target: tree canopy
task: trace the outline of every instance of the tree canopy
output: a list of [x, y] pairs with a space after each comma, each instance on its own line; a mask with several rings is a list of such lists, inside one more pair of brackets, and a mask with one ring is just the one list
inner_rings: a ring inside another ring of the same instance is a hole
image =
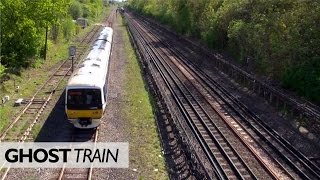
[[0, 2], [1, 16], [1, 53], [0, 76], [4, 71], [5, 68], [18, 69], [28, 66], [33, 63], [33, 60], [41, 56], [44, 51], [45, 32], [48, 27], [52, 39], [55, 43], [60, 36], [67, 40], [69, 40], [71, 35], [75, 32], [75, 25], [71, 20], [83, 16], [86, 11], [86, 18], [94, 18], [101, 13], [103, 5], [103, 0], [33, 0], [6, 0]]

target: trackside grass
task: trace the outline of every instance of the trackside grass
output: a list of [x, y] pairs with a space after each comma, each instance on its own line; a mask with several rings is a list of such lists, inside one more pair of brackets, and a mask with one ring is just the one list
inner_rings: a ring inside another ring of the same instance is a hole
[[[127, 61], [125, 69], [125, 107], [122, 109], [123, 113], [129, 121], [129, 125], [127, 131], [130, 135], [129, 147], [130, 151], [129, 155], [130, 159], [130, 169], [137, 172], [140, 179], [169, 179], [167, 173], [165, 165], [165, 161], [162, 153], [154, 114], [153, 115], [152, 98], [145, 87], [145, 86], [138, 60], [130, 43], [128, 33], [125, 28], [123, 21], [123, 25], [121, 30], [125, 46], [125, 51], [127, 55]], [[118, 18], [118, 23], [119, 21], [122, 19]]]

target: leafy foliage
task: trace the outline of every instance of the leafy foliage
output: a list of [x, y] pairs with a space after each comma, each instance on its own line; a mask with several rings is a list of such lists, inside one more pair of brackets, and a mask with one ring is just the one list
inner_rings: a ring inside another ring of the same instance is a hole
[[4, 74], [5, 68], [4, 66], [0, 64], [0, 77]]
[[68, 42], [70, 40], [74, 33], [76, 29], [76, 27], [73, 21], [72, 22], [72, 18], [65, 18], [62, 22], [62, 28], [64, 40], [65, 38]]
[[76, 20], [77, 19], [81, 17], [82, 17], [83, 13], [82, 6], [80, 2], [76, 1], [74, 1], [70, 7], [70, 9], [69, 10], [72, 17], [72, 18]]
[[22, 68], [30, 66], [43, 54], [44, 49], [46, 29], [48, 29], [50, 39], [56, 42], [63, 38], [68, 41], [75, 32], [75, 25], [71, 17], [75, 18], [82, 17], [83, 13], [83, 9], [85, 6], [86, 13], [86, 17], [93, 18], [102, 12], [103, 3], [102, 0], [21, 0], [7, 0], [3, 1], [0, 1], [1, 19], [1, 52], [0, 77], [6, 67], [8, 69], [13, 69], [17, 71]]
[[256, 72], [261, 73], [271, 78], [281, 81], [285, 87], [291, 89], [308, 98], [320, 104], [320, 93], [319, 89], [320, 69], [319, 65], [320, 51], [320, 1], [305, 0], [303, 1], [285, 0], [269, 1], [261, 0], [241, 0], [235, 1], [213, 0], [130, 0], [129, 7], [147, 15], [150, 15], [171, 26], [181, 33], [201, 39], [211, 47], [223, 49], [229, 52], [241, 63], [245, 63], [248, 58], [252, 59], [251, 65], [255, 68]]
[[5, 1], [1, 1], [1, 15], [2, 29], [1, 33], [2, 41], [1, 47], [2, 53], [2, 64], [8, 67], [14, 68], [27, 67], [30, 63], [29, 59], [39, 54], [40, 51], [43, 45], [45, 30], [46, 27], [57, 22], [58, 15], [63, 16], [64, 10], [62, 9], [66, 6], [66, 2], [62, 0], [57, 1], [45, 0], [40, 1], [16, 0], [7, 0]]

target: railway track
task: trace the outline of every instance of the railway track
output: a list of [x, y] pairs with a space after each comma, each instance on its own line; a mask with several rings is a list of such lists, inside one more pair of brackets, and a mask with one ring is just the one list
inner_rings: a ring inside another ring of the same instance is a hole
[[[156, 121], [164, 150], [164, 154], [168, 156], [166, 160], [168, 164], [172, 163], [178, 166], [169, 167], [169, 179], [183, 179], [188, 178], [205, 179], [205, 177], [210, 177], [207, 171], [204, 170], [203, 164], [199, 162], [199, 158], [195, 153], [193, 147], [189, 146], [189, 141], [186, 134], [179, 129], [183, 129], [178, 121], [176, 121], [177, 116], [171, 113], [172, 112], [169, 107], [176, 107], [175, 103], [171, 104], [166, 103], [165, 99], [168, 97], [162, 96], [162, 92], [166, 91], [163, 87], [156, 84], [163, 84], [157, 81], [156, 74], [152, 72], [156, 71], [150, 65], [147, 71], [145, 64], [143, 63], [139, 65], [141, 65], [146, 76], [145, 78], [149, 85], [149, 88], [153, 90], [151, 93], [155, 96], [157, 104], [157, 110], [156, 115], [158, 120]], [[130, 31], [128, 31], [130, 38], [130, 40], [135, 49], [137, 54], [140, 59], [150, 59], [137, 50], [137, 42], [134, 42], [134, 38]], [[163, 141], [167, 141], [169, 140], [168, 144]]]
[[[158, 54], [150, 48], [148, 55], [154, 58], [156, 66], [164, 80], [169, 80], [173, 77], [172, 82], [166, 81], [166, 84], [170, 87], [171, 91], [175, 97], [175, 99], [179, 102], [180, 108], [186, 115], [188, 123], [192, 130], [195, 134], [202, 147], [206, 153], [208, 158], [212, 165], [217, 171], [217, 176], [222, 179], [257, 179], [252, 172], [243, 160], [230, 144], [226, 138], [213, 122], [213, 121], [201, 104], [198, 102], [200, 102], [188, 89], [187, 85], [183, 85], [183, 80], [179, 79], [173, 72], [175, 70], [168, 71], [165, 66], [157, 63], [157, 58], [161, 57], [161, 53], [156, 56], [154, 55]], [[143, 47], [147, 48], [147, 45], [151, 42], [145, 42], [145, 46]], [[167, 74], [163, 73], [167, 71]]]
[[[65, 59], [58, 67], [38, 89], [33, 95], [30, 99], [24, 101], [25, 105], [20, 112], [12, 121], [4, 131], [0, 135], [0, 142], [5, 141], [21, 141], [30, 140], [34, 139], [30, 135], [33, 127], [39, 119], [52, 97], [56, 91], [59, 85], [71, 75], [72, 71], [72, 61], [69, 59]], [[75, 67], [79, 64], [82, 57], [88, 52], [88, 48], [101, 29], [101, 25], [95, 25], [91, 31], [87, 33], [85, 37], [81, 39], [77, 47], [76, 56], [75, 54], [74, 61]], [[111, 27], [115, 17], [115, 9], [110, 14], [103, 25], [111, 25]], [[20, 136], [22, 138], [16, 138]], [[20, 133], [23, 132], [23, 134]]]
[[[261, 120], [244, 105], [214, 81], [188, 59], [185, 54], [192, 57], [192, 54], [177, 48], [178, 46], [172, 43], [174, 38], [162, 37], [164, 39], [159, 38], [159, 33], [154, 33], [160, 29], [149, 30], [153, 26], [149, 24], [145, 25], [141, 21], [135, 24], [135, 20], [127, 15], [130, 30], [131, 30], [147, 57], [151, 57], [149, 65], [155, 66], [177, 102], [181, 111], [185, 116], [189, 125], [209, 160], [216, 171], [217, 176], [222, 179], [230, 178], [245, 179], [255, 179], [257, 178], [246, 164], [232, 147], [228, 141], [224, 134], [228, 134], [227, 130], [232, 130], [234, 134], [251, 153], [270, 177], [276, 179], [286, 179], [301, 178], [308, 179], [319, 178], [319, 169], [298, 151], [274, 131], [263, 124]], [[228, 127], [223, 128], [222, 124]], [[166, 36], [163, 32], [161, 36]]]
[[[91, 180], [92, 178], [92, 174], [93, 170], [92, 166], [89, 168], [67, 168], [63, 166], [58, 177], [58, 180], [69, 179], [75, 179], [82, 180], [80, 179], [87, 180]], [[91, 142], [95, 143], [98, 141], [99, 127], [98, 128], [90, 129], [77, 129], [75, 127], [71, 138], [71, 142]], [[106, 26], [113, 27], [113, 23], [115, 20], [116, 15], [116, 11], [117, 10], [113, 9], [104, 24]]]
[[[26, 141], [30, 141], [33, 140], [31, 132], [32, 132], [34, 126], [38, 121], [41, 115], [47, 106], [52, 97], [59, 86], [63, 81], [68, 79], [72, 72], [72, 63], [70, 59], [66, 59], [60, 64], [56, 70], [49, 76], [48, 80], [41, 85], [35, 93], [29, 100], [25, 101], [25, 104], [23, 108], [20, 112], [9, 125], [0, 135], [0, 142], [5, 141], [18, 141], [22, 143]], [[97, 24], [88, 32], [84, 38], [80, 39], [77, 48], [76, 54], [74, 58], [74, 67], [76, 68], [80, 63], [81, 58], [87, 53], [90, 46], [95, 38], [102, 29], [101, 25]], [[92, 168], [79, 170], [75, 169], [76, 173], [72, 170], [66, 169], [64, 166], [61, 171], [58, 179], [70, 179], [70, 175], [72, 179], [91, 179], [92, 173]], [[91, 141], [96, 142], [98, 137], [98, 129], [86, 130], [79, 131], [75, 129], [72, 136], [71, 140], [74, 142], [82, 142], [91, 139]], [[102, 25], [112, 27], [115, 17], [115, 9], [113, 9]], [[7, 168], [4, 172], [1, 178], [3, 180], [7, 177], [10, 168]]]
[[[70, 75], [71, 71], [71, 61], [68, 59], [62, 62], [54, 72], [54, 73], [50, 75], [47, 81], [41, 85], [41, 86], [35, 93], [27, 102], [21, 111], [17, 116], [10, 124], [1, 134], [0, 138], [0, 142], [5, 141], [18, 141], [22, 143], [26, 141], [30, 141], [33, 140], [31, 132], [32, 132], [34, 126], [38, 121], [43, 112], [57, 89], [62, 81], [66, 79]], [[81, 58], [85, 55], [90, 44], [101, 28], [101, 26], [94, 26], [92, 30], [80, 41], [78, 50], [75, 57], [74, 63], [79, 63]], [[3, 180], [6, 178], [10, 168], [6, 168], [1, 179]], [[18, 129], [12, 129], [14, 128], [20, 128]]]
[[[236, 121], [229, 120], [229, 124], [230, 128], [238, 127], [242, 130], [235, 129], [240, 135], [243, 134], [248, 139], [248, 135], [250, 135], [252, 141], [262, 140], [261, 146], [270, 156], [277, 157], [277, 159], [283, 158], [282, 164], [285, 164], [289, 166], [302, 178], [307, 179], [319, 178], [319, 168], [300, 152], [296, 149], [287, 141], [279, 135], [279, 134], [269, 127], [256, 115], [240, 101], [225, 89], [207, 75], [191, 61], [187, 58], [194, 56], [190, 51], [183, 51], [182, 49], [178, 49], [176, 45], [168, 43], [170, 41], [165, 41], [170, 48], [175, 50], [175, 54], [183, 61], [182, 64], [186, 69], [190, 68], [189, 73], [194, 73], [193, 77], [197, 80], [196, 84], [205, 84], [206, 92], [202, 93], [205, 97], [213, 102], [219, 102], [213, 105], [217, 113], [226, 111], [230, 113]], [[251, 132], [242, 132], [246, 130], [251, 130]], [[288, 167], [281, 167], [284, 169], [288, 169]], [[233, 111], [237, 114], [232, 115]], [[154, 30], [158, 30], [158, 28], [154, 28]], [[222, 107], [230, 107], [228, 108], [224, 108]], [[216, 95], [216, 97], [212, 97]]]
[[[58, 180], [69, 179], [75, 179], [82, 180], [80, 179], [86, 180], [90, 180], [92, 177], [93, 168], [92, 167], [88, 168], [80, 168], [82, 169], [76, 168], [65, 168], [65, 165], [61, 170], [59, 175]], [[99, 130], [99, 126], [97, 129], [74, 129], [74, 131], [71, 138], [71, 142], [86, 142], [90, 141], [96, 143], [98, 139]]]
[[[62, 62], [54, 72], [49, 76], [48, 80], [41, 85], [32, 97], [28, 100], [26, 100], [26, 103], [20, 112], [12, 121], [6, 129], [1, 133], [0, 138], [0, 142], [5, 141], [19, 141], [32, 140], [31, 134], [30, 133], [33, 127], [39, 119], [41, 115], [47, 106], [53, 95], [62, 81], [67, 79], [71, 72], [71, 62], [68, 58]], [[99, 30], [101, 26], [94, 26], [94, 28], [82, 39], [80, 43], [74, 59], [74, 63], [78, 63], [83, 56], [86, 52], [89, 46]], [[20, 133], [23, 132], [23, 134]]]
[[[310, 102], [295, 96], [291, 96], [289, 92], [269, 85], [262, 80], [247, 72], [238, 67], [230, 62], [225, 60], [223, 56], [217, 53], [213, 53], [204, 48], [200, 45], [189, 40], [184, 38], [179, 38], [179, 41], [184, 44], [188, 44], [188, 48], [190, 48], [190, 51], [200, 51], [202, 54], [202, 58], [205, 57], [210, 59], [217, 60], [216, 64], [221, 64], [229, 68], [233, 73], [230, 73], [225, 71], [223, 72], [231, 76], [237, 72], [239, 77], [240, 76], [247, 78], [249, 84], [253, 84], [253, 91], [255, 91], [255, 86], [260, 86], [260, 90], [259, 92], [263, 94], [262, 97], [270, 93], [275, 95], [287, 105], [290, 106], [295, 110], [300, 111], [301, 115], [306, 116], [307, 118], [315, 120], [316, 122], [320, 122], [320, 107]], [[165, 28], [161, 26], [157, 23], [150, 19], [137, 15], [142, 20], [148, 23], [153, 26], [157, 26], [158, 30], [161, 30], [164, 34], [169, 34], [174, 37], [180, 36], [180, 35]]]

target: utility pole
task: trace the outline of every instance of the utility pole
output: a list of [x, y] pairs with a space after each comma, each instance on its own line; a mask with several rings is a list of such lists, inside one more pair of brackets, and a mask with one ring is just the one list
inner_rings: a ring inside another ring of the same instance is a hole
[[44, 54], [44, 60], [46, 60], [47, 50], [47, 46], [48, 32], [48, 26], [46, 26], [46, 34], [45, 41]]
[[[46, 27], [46, 31], [45, 40], [44, 55], [44, 62], [46, 60], [47, 54], [47, 48], [48, 34], [48, 24], [50, 23], [47, 22], [45, 23]], [[48, 6], [46, 10], [48, 14], [49, 11]]]

